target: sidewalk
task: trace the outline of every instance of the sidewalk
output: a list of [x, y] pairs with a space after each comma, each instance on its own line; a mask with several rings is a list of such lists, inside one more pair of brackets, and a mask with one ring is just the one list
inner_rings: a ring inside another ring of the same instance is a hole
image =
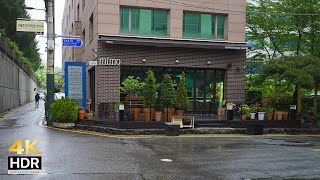
[[[124, 135], [161, 135], [165, 134], [165, 130], [163, 129], [120, 129], [107, 127], [96, 125], [88, 125], [76, 124], [76, 129], [93, 131], [111, 134]], [[245, 128], [198, 128], [194, 129], [180, 129], [180, 134], [247, 134], [247, 129]], [[303, 129], [289, 128], [291, 129], [283, 128], [264, 128], [263, 134], [287, 134], [291, 135], [304, 134], [312, 135], [312, 134], [316, 135], [320, 134], [320, 130], [318, 129]]]

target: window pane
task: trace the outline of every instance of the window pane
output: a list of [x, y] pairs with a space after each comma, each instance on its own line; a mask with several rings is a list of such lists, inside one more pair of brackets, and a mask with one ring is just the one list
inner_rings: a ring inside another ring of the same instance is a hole
[[139, 33], [139, 29], [140, 17], [140, 10], [138, 9], [131, 9], [131, 32], [129, 33], [137, 34]]
[[167, 35], [167, 16], [168, 12], [166, 11], [157, 10], [153, 10], [153, 14], [152, 21], [153, 19], [152, 26], [152, 30], [154, 35], [165, 36]]
[[200, 14], [195, 13], [191, 13], [188, 12], [184, 13], [184, 20], [183, 31], [184, 35], [182, 36], [189, 37], [200, 37], [200, 28], [201, 24], [200, 19]]
[[121, 8], [120, 11], [120, 32], [123, 33], [128, 33], [129, 31], [129, 9], [127, 8]]
[[151, 10], [141, 9], [140, 10], [140, 19], [139, 34], [150, 35], [151, 33], [151, 22], [152, 22], [151, 20], [152, 12]]
[[212, 29], [213, 37], [215, 40], [216, 36], [216, 15], [212, 15]]
[[224, 39], [224, 16], [220, 15], [218, 15], [217, 18], [217, 38], [220, 39]]
[[201, 37], [204, 38], [213, 38], [212, 23], [212, 16], [208, 14], [201, 14]]

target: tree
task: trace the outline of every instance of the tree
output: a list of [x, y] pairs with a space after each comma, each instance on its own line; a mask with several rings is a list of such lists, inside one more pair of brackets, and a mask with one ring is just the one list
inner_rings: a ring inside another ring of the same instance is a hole
[[143, 84], [144, 103], [144, 106], [147, 107], [154, 107], [156, 103], [157, 99], [156, 94], [156, 92], [159, 86], [156, 82], [156, 77], [155, 79], [154, 72], [150, 69], [148, 69], [146, 73], [147, 75]]
[[35, 75], [39, 83], [40, 83], [42, 87], [46, 87], [46, 74], [47, 76], [46, 71], [47, 70], [43, 67], [39, 69], [35, 72]]
[[19, 50], [23, 52], [23, 55], [31, 65], [31, 67], [34, 72], [41, 68], [41, 60], [39, 52], [38, 53], [39, 49], [37, 46], [37, 42], [35, 40], [35, 35], [29, 34], [24, 34], [16, 32], [16, 22], [17, 18], [30, 18], [24, 8], [25, 8], [24, 0], [16, 0], [12, 1], [4, 0], [0, 0], [0, 29], [4, 29], [5, 31], [6, 36], [16, 43], [19, 49]]
[[294, 56], [290, 57], [284, 57], [270, 61], [264, 65], [262, 70], [258, 76], [255, 82], [258, 83], [262, 83], [266, 80], [270, 79], [276, 82], [285, 82], [289, 84], [295, 85], [298, 89], [297, 94], [297, 100], [298, 112], [301, 112], [301, 87], [308, 88], [312, 88], [314, 83], [319, 81], [320, 73], [320, 59], [309, 56]]
[[320, 37], [319, 33], [320, 25], [320, 20], [318, 14], [320, 14], [320, 0], [311, 0], [307, 1], [303, 0], [283, 0], [279, 1], [269, 0], [253, 0], [247, 3], [247, 34], [249, 35], [247, 39], [255, 42], [251, 51], [251, 54], [260, 54], [265, 57], [264, 60], [271, 60], [282, 56], [295, 54], [296, 55], [305, 54], [303, 55], [320, 56], [319, 49]]
[[174, 87], [173, 82], [170, 75], [165, 73], [164, 78], [161, 84], [161, 99], [164, 106], [170, 107], [174, 104], [175, 98], [175, 91]]
[[[135, 78], [134, 76], [129, 76], [122, 82], [122, 86], [120, 88], [120, 92], [127, 94], [128, 96], [132, 96], [133, 94], [138, 92], [141, 88], [141, 84], [139, 78]], [[131, 106], [131, 98], [130, 100], [130, 108]]]

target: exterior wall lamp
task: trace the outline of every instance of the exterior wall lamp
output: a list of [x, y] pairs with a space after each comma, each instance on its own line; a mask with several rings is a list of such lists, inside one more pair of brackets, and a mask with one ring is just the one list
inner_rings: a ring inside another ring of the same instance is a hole
[[142, 59], [142, 62], [145, 63], [146, 61], [146, 59]]
[[211, 61], [207, 61], [207, 64], [210, 65], [211, 63]]
[[179, 63], [179, 60], [175, 60], [175, 63]]

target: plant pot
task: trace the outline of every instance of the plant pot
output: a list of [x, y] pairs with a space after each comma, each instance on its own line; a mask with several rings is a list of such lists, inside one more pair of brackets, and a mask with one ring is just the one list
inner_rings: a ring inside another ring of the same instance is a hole
[[228, 105], [227, 108], [227, 110], [233, 110], [233, 106], [232, 105]]
[[258, 112], [258, 120], [264, 120], [265, 114], [265, 112]]
[[245, 115], [241, 115], [241, 119], [244, 120], [246, 120], [247, 116]]
[[275, 111], [273, 116], [273, 120], [277, 120], [277, 116], [279, 112], [280, 111]]
[[139, 108], [131, 108], [133, 109], [134, 121], [139, 121], [140, 113], [141, 109]]
[[75, 123], [63, 123], [53, 122], [53, 126], [56, 127], [60, 128], [69, 129], [73, 128], [75, 125]]
[[250, 113], [250, 119], [252, 120], [256, 119], [255, 118], [256, 113]]
[[273, 113], [272, 112], [268, 112], [267, 115], [267, 119], [269, 120], [273, 120]]
[[217, 111], [218, 115], [222, 115], [221, 108], [218, 108]]
[[174, 114], [175, 108], [164, 108], [165, 118], [167, 121], [167, 122], [171, 122], [172, 117]]
[[288, 112], [283, 112], [283, 120], [288, 120]]
[[81, 120], [83, 120], [85, 115], [85, 110], [81, 109], [78, 111], [78, 118]]
[[283, 112], [281, 111], [280, 110], [277, 114], [277, 120], [282, 120], [283, 118]]
[[226, 108], [221, 108], [221, 115], [225, 115], [226, 111]]
[[157, 112], [159, 111], [155, 112], [155, 117], [156, 121], [161, 121], [162, 113], [161, 111]]
[[143, 108], [144, 117], [146, 122], [151, 122], [154, 116], [154, 110], [155, 112], [154, 108]]
[[87, 119], [90, 120], [93, 118], [93, 113], [87, 113]]
[[176, 113], [177, 111], [177, 116], [182, 118], [184, 115], [184, 110], [177, 110]]
[[116, 121], [120, 121], [119, 110], [117, 108], [115, 111], [115, 117]]

